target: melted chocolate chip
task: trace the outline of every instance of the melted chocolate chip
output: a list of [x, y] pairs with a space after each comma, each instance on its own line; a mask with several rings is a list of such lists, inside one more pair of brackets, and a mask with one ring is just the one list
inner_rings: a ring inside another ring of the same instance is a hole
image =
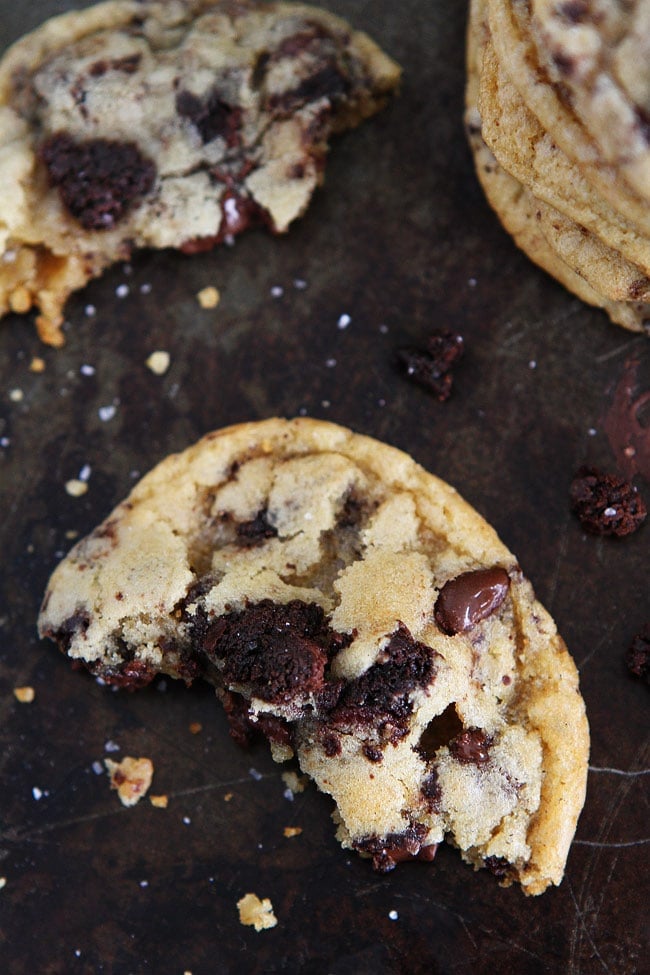
[[95, 139], [77, 142], [65, 132], [59, 132], [49, 137], [41, 147], [41, 157], [46, 167], [51, 185], [58, 187], [63, 202], [73, 217], [87, 230], [103, 230], [112, 228], [126, 215], [133, 205], [144, 197], [154, 186], [156, 175], [156, 168], [153, 162], [145, 157], [134, 143], [100, 139]]
[[331, 657], [349, 642], [349, 638], [336, 633], [327, 625], [322, 607], [296, 600], [280, 605], [268, 599], [252, 605], [240, 612], [229, 613], [214, 620], [207, 620], [198, 613], [194, 625], [194, 637], [199, 652], [205, 653], [210, 661], [220, 661], [223, 678], [228, 685], [245, 685], [250, 695], [275, 704], [293, 704], [308, 695], [319, 695], [327, 688], [325, 669]]
[[419, 823], [415, 823], [407, 828], [403, 833], [393, 833], [383, 837], [373, 836], [354, 842], [354, 848], [371, 856], [374, 870], [385, 873], [393, 869], [398, 862], [415, 859], [431, 862], [434, 858], [437, 848], [437, 844], [422, 845], [427, 831], [426, 827]]
[[399, 348], [396, 353], [398, 365], [406, 377], [427, 388], [442, 403], [451, 395], [453, 379], [451, 371], [462, 355], [464, 346], [462, 337], [446, 330], [436, 330], [429, 338], [426, 350], [410, 346]]
[[211, 92], [205, 100], [186, 90], [181, 90], [176, 97], [176, 110], [180, 116], [189, 120], [198, 131], [203, 143], [206, 144], [218, 137], [224, 138], [227, 144], [231, 148], [239, 144], [242, 111], [240, 107], [230, 105], [215, 91]]
[[503, 602], [508, 592], [510, 581], [506, 571], [499, 567], [464, 572], [443, 585], [436, 601], [434, 612], [435, 620], [444, 632], [451, 635], [466, 631], [493, 613]]
[[614, 474], [604, 472], [593, 467], [583, 466], [576, 473], [570, 486], [570, 495], [571, 507], [585, 529], [593, 534], [623, 536], [630, 534], [639, 528], [647, 516], [647, 508], [636, 487]]
[[376, 663], [360, 676], [344, 685], [338, 702], [330, 715], [330, 720], [337, 725], [373, 724], [391, 740], [398, 740], [405, 733], [408, 719], [413, 707], [408, 695], [414, 690], [428, 686], [435, 676], [434, 651], [426, 645], [414, 640], [407, 627], [400, 623], [383, 652], [383, 662]]
[[252, 520], [239, 523], [236, 528], [237, 541], [240, 546], [245, 547], [253, 547], [257, 545], [262, 544], [264, 540], [277, 536], [277, 530], [274, 526], [270, 525], [267, 519], [268, 513], [267, 509], [262, 509]]
[[642, 629], [635, 635], [629, 648], [626, 655], [626, 660], [627, 666], [631, 674], [640, 678], [650, 685], [650, 623], [646, 623]]
[[449, 749], [452, 756], [458, 761], [464, 764], [482, 765], [489, 761], [489, 748], [492, 740], [480, 729], [470, 729], [463, 732], [450, 742]]

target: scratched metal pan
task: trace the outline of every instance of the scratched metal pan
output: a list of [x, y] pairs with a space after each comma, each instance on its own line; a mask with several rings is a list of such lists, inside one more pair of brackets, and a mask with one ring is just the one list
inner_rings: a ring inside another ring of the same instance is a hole
[[[315, 975], [477, 975], [496, 972], [630, 975], [648, 970], [648, 689], [625, 670], [624, 651], [648, 617], [648, 527], [621, 541], [586, 536], [568, 508], [568, 488], [575, 469], [585, 461], [630, 474], [648, 500], [648, 418], [638, 400], [650, 385], [649, 342], [610, 324], [603, 314], [583, 305], [529, 262], [501, 229], [479, 191], [462, 127], [465, 5], [454, 0], [326, 0], [326, 6], [370, 32], [405, 68], [401, 96], [381, 114], [333, 144], [325, 182], [305, 217], [283, 239], [250, 230], [235, 246], [192, 257], [150, 252], [112, 270], [69, 301], [66, 345], [58, 351], [40, 345], [29, 316], [11, 316], [0, 327], [2, 602], [0, 613], [0, 813], [0, 968], [6, 975], [296, 973]], [[302, 413], [334, 420], [398, 446], [457, 487], [501, 533], [557, 622], [579, 666], [593, 736], [588, 796], [561, 887], [531, 899], [462, 864], [455, 850], [442, 847], [432, 864], [403, 864], [383, 876], [336, 844], [329, 799], [310, 788], [289, 800], [281, 772], [262, 745], [247, 753], [236, 748], [209, 688], [158, 684], [138, 693], [111, 691], [78, 672], [34, 631], [47, 576], [78, 534], [88, 532], [128, 492], [138, 473], [212, 429], [241, 420]], [[440, 403], [395, 370], [396, 347], [422, 344], [436, 326], [460, 331], [467, 347], [449, 401]], [[121, 806], [102, 769], [105, 757], [148, 756], [155, 765], [153, 792], [169, 796], [167, 808]], [[0, 1], [2, 46], [45, 18], [76, 5], [64, 0]], [[271, 899], [278, 926], [259, 932], [240, 924], [236, 903], [248, 891]], [[171, 367], [160, 377], [144, 365], [152, 350], [168, 351]], [[208, 284], [222, 292], [217, 309], [202, 309], [195, 295]], [[63, 486], [82, 472], [89, 490], [75, 498]], [[12, 692], [23, 685], [35, 688], [33, 703], [20, 703]], [[623, 451], [634, 432], [636, 461]], [[35, 356], [45, 361], [42, 373], [30, 369]]]

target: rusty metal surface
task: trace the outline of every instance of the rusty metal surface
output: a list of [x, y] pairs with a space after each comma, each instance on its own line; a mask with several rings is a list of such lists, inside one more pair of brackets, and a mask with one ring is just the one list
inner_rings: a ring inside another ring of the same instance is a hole
[[[28, 317], [9, 317], [0, 328], [2, 603], [0, 611], [0, 878], [0, 968], [6, 975], [290, 973], [322, 975], [478, 975], [495, 972], [631, 975], [648, 971], [648, 689], [626, 672], [623, 657], [632, 637], [648, 617], [648, 526], [622, 541], [587, 537], [568, 509], [568, 485], [578, 464], [591, 461], [616, 471], [635, 462], [624, 454], [627, 401], [650, 387], [650, 346], [577, 301], [520, 254], [495, 221], [476, 183], [462, 128], [464, 4], [458, 2], [327, 0], [326, 5], [371, 32], [406, 69], [401, 96], [384, 113], [334, 143], [325, 181], [306, 216], [281, 240], [253, 230], [231, 247], [190, 259], [166, 253], [138, 255], [130, 269], [118, 266], [69, 302], [67, 343], [60, 352], [40, 346]], [[332, 419], [401, 447], [456, 487], [501, 533], [557, 622], [578, 664], [592, 730], [592, 751], [587, 802], [561, 887], [533, 900], [464, 865], [453, 849], [441, 849], [433, 865], [407, 864], [384, 876], [336, 845], [329, 799], [310, 789], [288, 801], [281, 773], [263, 746], [241, 753], [228, 737], [226, 723], [209, 688], [159, 685], [135, 694], [111, 691], [72, 669], [51, 645], [37, 641], [35, 621], [47, 577], [75, 534], [88, 532], [129, 491], [135, 477], [170, 452], [229, 422], [301, 413]], [[448, 403], [439, 403], [394, 371], [396, 346], [423, 343], [433, 327], [450, 327], [464, 335], [467, 351]], [[147, 755], [155, 765], [153, 792], [170, 796], [167, 809], [122, 807], [101, 769], [104, 757]], [[20, 5], [1, 0], [0, 37], [3, 46], [40, 20], [74, 4], [45, 0]], [[249, 890], [272, 901], [279, 924], [259, 933], [240, 924], [235, 903]], [[221, 289], [221, 303], [212, 311], [200, 309], [195, 293], [208, 284]], [[156, 348], [171, 353], [166, 375], [155, 376], [144, 363]], [[74, 499], [63, 488], [88, 465], [88, 492]], [[26, 684], [36, 689], [32, 704], [18, 703], [12, 690]], [[637, 443], [647, 442], [647, 415], [637, 412]], [[636, 483], [650, 501], [650, 482], [637, 472]], [[44, 372], [29, 370], [34, 355], [44, 358]], [[286, 826], [301, 827], [300, 836], [284, 837]]]

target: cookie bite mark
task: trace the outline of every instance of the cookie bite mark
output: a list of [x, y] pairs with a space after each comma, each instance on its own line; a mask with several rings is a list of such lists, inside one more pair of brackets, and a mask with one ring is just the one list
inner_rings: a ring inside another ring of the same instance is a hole
[[92, 139], [78, 142], [65, 132], [58, 132], [47, 138], [41, 147], [41, 158], [46, 168], [51, 186], [58, 188], [62, 201], [69, 212], [85, 230], [105, 230], [113, 227], [153, 188], [156, 177], [156, 165], [143, 155], [134, 143], [105, 139]]
[[505, 568], [493, 567], [463, 573], [445, 583], [439, 593], [434, 610], [434, 617], [441, 629], [450, 636], [465, 632], [495, 612], [506, 598], [511, 583]]

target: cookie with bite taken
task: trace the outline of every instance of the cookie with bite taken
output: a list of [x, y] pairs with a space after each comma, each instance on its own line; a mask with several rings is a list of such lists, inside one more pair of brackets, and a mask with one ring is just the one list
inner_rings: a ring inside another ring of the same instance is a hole
[[431, 860], [443, 839], [457, 847], [465, 861], [493, 872], [503, 885], [517, 881], [528, 895], [559, 883], [585, 795], [589, 734], [576, 668], [550, 616], [538, 602], [517, 561], [485, 520], [450, 487], [396, 448], [318, 419], [273, 419], [222, 428], [156, 466], [90, 536], [79, 542], [56, 568], [48, 584], [39, 619], [39, 633], [56, 641], [63, 652], [109, 684], [138, 689], [160, 675], [211, 681], [229, 717], [234, 738], [243, 743], [261, 732], [278, 761], [293, 759], [334, 800], [337, 835], [343, 846], [367, 857], [382, 872], [407, 859]]

